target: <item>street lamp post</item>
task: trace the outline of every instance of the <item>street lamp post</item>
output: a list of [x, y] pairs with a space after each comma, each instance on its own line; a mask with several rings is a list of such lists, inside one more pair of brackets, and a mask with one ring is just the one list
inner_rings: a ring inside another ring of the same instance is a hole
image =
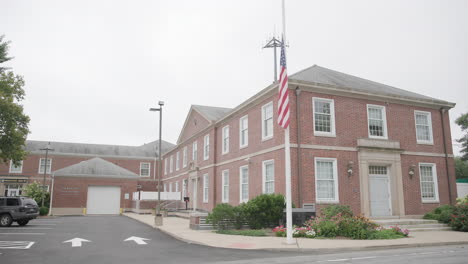
[[48, 142], [48, 144], [45, 148], [39, 149], [42, 151], [46, 150], [45, 154], [44, 171], [43, 177], [42, 194], [42, 200], [41, 207], [44, 207], [45, 193], [45, 185], [47, 170], [48, 156], [48, 152], [50, 151], [54, 151], [54, 149], [50, 148], [50, 142]]
[[160, 210], [161, 210], [160, 201], [161, 203], [160, 196], [161, 181], [162, 169], [162, 155], [161, 151], [162, 143], [162, 107], [164, 106], [164, 102], [162, 101], [158, 101], [159, 108], [150, 108], [150, 111], [158, 111], [159, 113], [159, 137], [158, 156], [159, 160], [158, 173], [158, 183], [157, 187], [158, 193], [158, 200], [156, 209], [155, 220], [155, 224], [158, 225], [162, 225], [162, 216]]

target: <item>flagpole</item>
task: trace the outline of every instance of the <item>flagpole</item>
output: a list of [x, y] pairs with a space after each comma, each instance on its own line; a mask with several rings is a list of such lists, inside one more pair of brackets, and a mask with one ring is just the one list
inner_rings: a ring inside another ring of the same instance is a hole
[[[295, 244], [292, 234], [293, 233], [292, 228], [292, 206], [291, 183], [291, 170], [290, 147], [290, 141], [289, 124], [285, 131], [285, 164], [286, 200], [286, 228], [287, 232], [286, 241], [287, 244]], [[283, 46], [286, 42], [286, 32], [285, 9], [285, 0], [282, 0], [282, 10], [283, 32]], [[286, 50], [284, 49], [285, 57], [286, 55]], [[289, 89], [288, 87], [285, 89]]]

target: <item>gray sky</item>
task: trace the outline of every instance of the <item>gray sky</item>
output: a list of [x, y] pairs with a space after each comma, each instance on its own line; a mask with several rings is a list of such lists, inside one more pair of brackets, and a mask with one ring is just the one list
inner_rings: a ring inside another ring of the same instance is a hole
[[[10, 54], [16, 58], [7, 64], [18, 74], [23, 75], [26, 81], [25, 111], [31, 118], [29, 139], [74, 142], [129, 145], [140, 145], [157, 138], [156, 112], [149, 112], [148, 108], [157, 106], [157, 100], [165, 100], [163, 134], [165, 140], [175, 143], [191, 104], [234, 107], [271, 83], [273, 78], [272, 51], [260, 49], [270, 35], [281, 32], [281, 0], [231, 1], [176, 1], [40, 1], [0, 0], [0, 33], [12, 41]], [[453, 121], [461, 114], [468, 111], [468, 15], [468, 1], [413, 1], [330, 1], [288, 0], [286, 4], [287, 36], [290, 47], [288, 51], [288, 72], [291, 74], [314, 64], [437, 98], [457, 103], [450, 113], [453, 139], [461, 137], [461, 131]]]

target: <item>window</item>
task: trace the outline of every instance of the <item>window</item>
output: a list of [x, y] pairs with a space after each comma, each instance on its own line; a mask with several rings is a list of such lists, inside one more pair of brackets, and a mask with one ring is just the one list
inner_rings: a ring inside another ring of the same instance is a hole
[[165, 158], [164, 161], [164, 175], [167, 175], [167, 158]]
[[263, 161], [263, 193], [265, 194], [269, 194], [274, 193], [274, 160]]
[[140, 176], [145, 177], [149, 177], [150, 175], [150, 163], [145, 162], [141, 162], [140, 165]]
[[228, 203], [229, 201], [229, 170], [225, 170], [223, 171], [222, 172], [222, 202], [224, 203]]
[[172, 182], [169, 183], [169, 187], [168, 191], [171, 192], [172, 192]]
[[209, 188], [209, 179], [208, 174], [204, 174], [203, 177], [203, 202], [206, 203], [208, 202]]
[[176, 166], [175, 164], [176, 168], [176, 171], [178, 171], [180, 167], [180, 152], [177, 152], [176, 155]]
[[229, 132], [229, 126], [224, 126], [222, 130], [222, 154], [225, 154], [229, 152], [229, 137], [230, 139]]
[[39, 188], [43, 188], [46, 192], [49, 192], [49, 187], [50, 189], [49, 185], [45, 185], [44, 187], [44, 185], [40, 185]]
[[179, 183], [177, 180], [175, 183], [175, 192], [179, 192]]
[[45, 158], [41, 158], [40, 160], [39, 167], [39, 173], [44, 173], [44, 168], [45, 166], [47, 167], [46, 169], [46, 173], [49, 174], [51, 173], [51, 167], [52, 159], [47, 158], [47, 164], [46, 166], [45, 163]]
[[170, 159], [170, 173], [174, 172], [173, 171], [173, 157], [171, 154]]
[[431, 113], [429, 112], [415, 111], [415, 121], [416, 131], [417, 143], [428, 144], [433, 144], [432, 126], [431, 117]]
[[313, 97], [313, 107], [314, 129], [314, 135], [319, 136], [335, 136], [335, 128], [334, 105], [334, 100], [330, 99], [321, 98], [317, 98]]
[[247, 115], [243, 117], [241, 117], [239, 122], [240, 132], [240, 138], [239, 140], [240, 144], [240, 148], [248, 146], [248, 117]]
[[204, 147], [203, 152], [204, 160], [208, 160], [209, 156], [209, 135], [205, 135], [204, 138]]
[[13, 161], [10, 161], [10, 167], [9, 172], [12, 173], [22, 173], [23, 163], [23, 161], [20, 161], [20, 164], [17, 166], [14, 165]]
[[187, 165], [187, 147], [186, 145], [183, 149], [183, 167], [184, 169]]
[[241, 167], [240, 168], [240, 202], [247, 202], [249, 198], [249, 171], [248, 166], [243, 166]]
[[420, 163], [419, 165], [421, 194], [422, 202], [439, 202], [438, 190], [437, 177], [436, 169], [436, 165], [432, 163]]
[[374, 138], [387, 138], [387, 132], [385, 106], [373, 105], [367, 105], [368, 117], [368, 121], [369, 137]]
[[197, 160], [197, 141], [195, 141], [194, 143], [193, 141], [192, 156], [192, 160], [195, 161]]
[[167, 184], [164, 184], [164, 190], [162, 191], [167, 192]]
[[183, 180], [182, 193], [182, 199], [184, 199], [184, 197], [187, 197], [187, 186], [188, 180], [186, 179]]
[[273, 103], [271, 102], [262, 107], [262, 140], [265, 140], [273, 137]]
[[7, 198], [6, 201], [6, 205], [9, 206], [18, 206], [20, 205], [19, 200], [19, 198]]
[[336, 159], [332, 158], [315, 158], [315, 169], [316, 191], [316, 198], [317, 202], [338, 202], [338, 191], [337, 168], [337, 163]]

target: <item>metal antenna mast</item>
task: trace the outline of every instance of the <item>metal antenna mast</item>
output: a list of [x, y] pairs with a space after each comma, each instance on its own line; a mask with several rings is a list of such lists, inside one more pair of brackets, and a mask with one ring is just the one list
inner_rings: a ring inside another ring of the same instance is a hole
[[[265, 48], [273, 48], [274, 52], [274, 82], [277, 82], [278, 78], [277, 77], [277, 53], [276, 49], [277, 47], [281, 47], [282, 43], [283, 42], [274, 36], [263, 46], [263, 50]], [[286, 47], [289, 45], [285, 45]]]

